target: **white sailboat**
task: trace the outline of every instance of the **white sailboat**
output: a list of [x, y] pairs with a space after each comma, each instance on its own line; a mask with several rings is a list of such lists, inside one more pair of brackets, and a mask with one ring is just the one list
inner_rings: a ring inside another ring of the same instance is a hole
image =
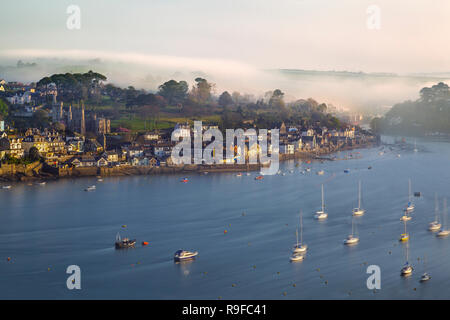
[[302, 216], [302, 211], [300, 211], [300, 244], [298, 241], [298, 230], [296, 230], [297, 242], [294, 246], [293, 252], [296, 253], [305, 253], [307, 250], [307, 245], [303, 244], [302, 237]]
[[435, 220], [429, 224], [429, 231], [437, 231], [441, 228], [441, 224], [438, 219], [439, 213], [438, 202], [437, 195], [435, 192]]
[[365, 210], [361, 208], [361, 181], [359, 181], [358, 186], [358, 207], [353, 209], [353, 211], [352, 211], [354, 216], [360, 216], [364, 214], [365, 212]]
[[413, 203], [412, 202], [411, 184], [411, 179], [409, 179], [409, 190], [408, 199], [409, 197], [408, 203], [405, 210], [408, 212], [409, 212], [413, 211], [415, 207]]
[[344, 240], [344, 244], [348, 245], [352, 245], [357, 243], [359, 242], [359, 238], [354, 235], [354, 219], [352, 216], [352, 233]]
[[447, 201], [445, 197], [444, 199], [443, 209], [444, 221], [444, 226], [436, 235], [439, 237], [446, 237], [450, 235], [450, 230], [447, 229]]
[[324, 188], [323, 183], [321, 187], [322, 195], [322, 205], [321, 210], [316, 212], [315, 217], [315, 218], [319, 220], [323, 220], [327, 218], [328, 214], [325, 212], [324, 195]]
[[408, 260], [409, 257], [408, 252], [409, 246], [407, 243], [406, 248], [406, 262], [402, 269], [401, 270], [401, 275], [404, 276], [408, 276], [412, 274], [413, 268], [409, 263]]
[[423, 260], [424, 264], [424, 272], [422, 276], [421, 277], [420, 282], [425, 282], [431, 279], [431, 277], [426, 271], [426, 259], [425, 255]]
[[416, 144], [416, 139], [414, 142], [414, 152], [418, 152], [418, 150]]

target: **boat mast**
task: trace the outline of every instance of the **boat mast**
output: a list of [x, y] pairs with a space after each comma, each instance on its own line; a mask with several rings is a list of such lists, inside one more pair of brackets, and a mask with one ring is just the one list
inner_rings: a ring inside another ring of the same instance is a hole
[[298, 237], [298, 227], [296, 230], [296, 237], [297, 243], [296, 248], [300, 247], [299, 246]]
[[409, 243], [406, 243], [406, 262], [408, 265], [409, 257], [409, 250], [408, 252], [409, 247]]
[[358, 209], [362, 208], [361, 207], [361, 182], [359, 179], [358, 192]]
[[443, 203], [444, 209], [443, 207], [444, 213], [444, 230], [447, 230], [447, 201], [446, 196], [443, 201], [444, 201]]
[[302, 244], [302, 212], [300, 209], [300, 244]]
[[322, 189], [321, 187], [322, 191], [322, 212], [325, 212], [324, 207], [324, 187], [322, 183]]
[[435, 193], [435, 220], [437, 224], [438, 221], [439, 211], [438, 202], [437, 193]]
[[352, 233], [351, 234], [353, 238], [354, 235], [354, 219], [352, 216]]
[[412, 201], [411, 192], [411, 179], [409, 179], [409, 192], [408, 194], [409, 200], [410, 205]]

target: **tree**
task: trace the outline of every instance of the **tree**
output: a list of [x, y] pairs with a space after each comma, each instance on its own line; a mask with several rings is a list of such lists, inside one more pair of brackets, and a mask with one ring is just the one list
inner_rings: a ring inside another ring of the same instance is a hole
[[284, 108], [285, 106], [283, 98], [284, 98], [284, 94], [281, 90], [277, 89], [275, 90], [274, 90], [270, 99], [269, 102], [270, 107], [275, 108]]
[[169, 105], [176, 105], [184, 102], [186, 98], [189, 87], [186, 81], [180, 81], [178, 82], [174, 80], [171, 80], [166, 82], [158, 87], [159, 91], [158, 92], [159, 95], [165, 98]]
[[33, 146], [29, 150], [28, 158], [32, 161], [38, 161], [40, 158], [40, 154], [37, 148]]
[[9, 107], [7, 103], [0, 98], [0, 118], [4, 118], [8, 116], [9, 111]]
[[220, 106], [225, 107], [233, 104], [233, 100], [230, 94], [226, 91], [224, 91], [220, 96], [218, 102]]
[[211, 100], [211, 92], [215, 85], [211, 83], [210, 83], [205, 79], [199, 77], [195, 79], [196, 84], [193, 88], [191, 95], [192, 95], [194, 101], [198, 104], [203, 105], [209, 103]]

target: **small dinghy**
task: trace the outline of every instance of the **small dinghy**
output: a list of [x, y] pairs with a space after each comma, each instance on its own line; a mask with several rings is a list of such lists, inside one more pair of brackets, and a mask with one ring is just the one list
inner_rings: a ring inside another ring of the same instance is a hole
[[96, 186], [94, 185], [88, 187], [84, 190], [87, 191], [95, 191], [96, 190]]
[[424, 273], [421, 277], [420, 282], [425, 282], [431, 279], [431, 276], [426, 273]]
[[180, 261], [191, 260], [195, 258], [198, 254], [198, 252], [196, 251], [179, 250], [175, 252], [174, 256], [174, 260], [176, 261]]
[[3, 189], [9, 189], [12, 187], [10, 185], [6, 185], [1, 188]]
[[187, 183], [189, 181], [188, 178], [184, 177], [186, 178], [181, 179], [180, 182], [185, 183]]

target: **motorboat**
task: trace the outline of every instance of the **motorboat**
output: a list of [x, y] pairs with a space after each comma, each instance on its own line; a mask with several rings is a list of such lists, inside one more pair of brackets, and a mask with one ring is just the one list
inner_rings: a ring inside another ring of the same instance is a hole
[[174, 260], [177, 261], [182, 261], [194, 259], [198, 254], [198, 252], [196, 251], [179, 250], [175, 252], [174, 256]]
[[84, 190], [87, 191], [95, 191], [96, 190], [96, 186], [94, 185], [88, 187]]
[[120, 234], [117, 234], [115, 244], [115, 248], [118, 249], [122, 249], [127, 248], [134, 247], [136, 243], [136, 239], [123, 238], [123, 240], [120, 236]]

